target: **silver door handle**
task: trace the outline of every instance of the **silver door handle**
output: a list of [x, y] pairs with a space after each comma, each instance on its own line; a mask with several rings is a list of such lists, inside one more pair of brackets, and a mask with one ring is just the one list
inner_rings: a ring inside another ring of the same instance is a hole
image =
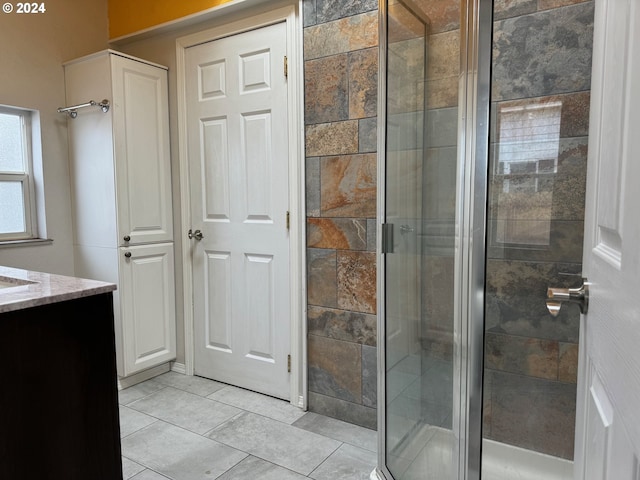
[[401, 235], [405, 235], [408, 233], [414, 232], [415, 230], [415, 228], [409, 225], [401, 225], [399, 228]]
[[193, 233], [191, 229], [188, 232], [188, 238], [191, 239], [195, 238], [195, 239], [199, 241], [203, 239], [203, 234], [200, 229], [194, 231]]
[[580, 287], [572, 288], [559, 288], [549, 287], [547, 290], [547, 298], [546, 303], [550, 314], [555, 317], [559, 314], [562, 303], [567, 302], [578, 304], [581, 313], [586, 314], [588, 310], [589, 292], [588, 283], [586, 278], [583, 278], [583, 283]]

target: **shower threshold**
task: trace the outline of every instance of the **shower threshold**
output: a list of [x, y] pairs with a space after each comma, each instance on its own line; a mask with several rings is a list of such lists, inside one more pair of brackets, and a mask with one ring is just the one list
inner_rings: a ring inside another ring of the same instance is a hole
[[[482, 480], [539, 480], [543, 478], [547, 480], [573, 480], [573, 461], [552, 456], [491, 440], [483, 439], [483, 457]], [[395, 456], [395, 470], [399, 476], [396, 480], [428, 480], [432, 479], [445, 480], [451, 480], [450, 464], [452, 464], [453, 434], [450, 430], [432, 426], [425, 426], [422, 432], [415, 437], [423, 446], [416, 456], [416, 445], [405, 444], [404, 451], [410, 455], [401, 455]], [[375, 471], [371, 475], [370, 480], [385, 480], [382, 476]], [[403, 467], [401, 459], [405, 461]], [[425, 438], [429, 439], [424, 443]]]

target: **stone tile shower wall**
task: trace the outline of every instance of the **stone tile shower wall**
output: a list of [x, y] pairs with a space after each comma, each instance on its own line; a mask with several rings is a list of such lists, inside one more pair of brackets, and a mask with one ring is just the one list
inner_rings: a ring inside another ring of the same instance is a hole
[[[561, 105], [557, 170], [548, 184], [540, 205], [550, 221], [547, 248], [520, 248], [497, 240], [501, 217], [508, 216], [504, 206], [525, 200], [502, 195], [505, 180], [527, 182], [527, 173], [509, 177], [495, 175], [490, 188], [490, 233], [487, 266], [487, 305], [484, 433], [487, 438], [570, 459], [573, 451], [579, 314], [573, 306], [564, 307], [556, 320], [548, 315], [544, 301], [547, 286], [569, 286], [577, 283], [581, 266], [588, 123], [593, 2], [576, 0], [495, 1], [492, 112], [530, 105]], [[309, 409], [365, 426], [375, 427], [376, 390], [375, 245], [376, 185], [377, 2], [366, 0], [304, 0], [305, 109], [307, 178]], [[430, 77], [450, 77], [447, 52], [455, 52], [459, 36], [457, 15], [447, 15], [448, 8], [431, 12]], [[440, 117], [439, 124], [456, 120], [457, 83], [443, 80], [429, 85], [428, 122]], [[452, 141], [438, 136], [427, 143], [443, 157], [430, 154], [428, 160], [447, 163]], [[432, 303], [424, 308], [429, 325], [442, 316]], [[501, 116], [495, 115], [494, 130], [500, 126]], [[452, 269], [448, 263], [439, 269], [448, 274]], [[435, 340], [434, 349], [450, 343]], [[425, 194], [436, 191], [425, 183]]]
[[377, 167], [376, 153], [378, 52], [378, 0], [304, 0], [305, 105], [307, 205], [307, 254], [309, 410], [372, 428], [376, 428], [376, 271], [375, 234]]
[[[579, 324], [579, 312], [576, 306], [564, 306], [556, 319], [547, 314], [545, 299], [547, 286], [574, 286], [579, 284], [581, 271], [593, 18], [593, 2], [578, 0], [495, 1], [492, 93], [493, 127], [490, 196], [486, 321], [484, 434], [486, 438], [569, 459], [573, 456]], [[530, 118], [538, 114], [555, 119], [557, 164], [540, 162], [537, 171], [524, 167], [506, 172], [498, 168], [508, 116], [528, 109]]]

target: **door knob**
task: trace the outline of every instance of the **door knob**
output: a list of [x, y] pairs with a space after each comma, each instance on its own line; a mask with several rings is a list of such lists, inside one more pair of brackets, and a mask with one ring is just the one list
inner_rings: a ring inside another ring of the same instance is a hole
[[563, 302], [577, 303], [582, 314], [586, 314], [588, 310], [589, 291], [587, 279], [583, 278], [583, 283], [580, 287], [572, 288], [559, 288], [549, 287], [547, 290], [547, 298], [546, 303], [550, 314], [555, 317], [559, 314]]
[[191, 239], [195, 238], [197, 240], [201, 240], [205, 237], [203, 237], [203, 233], [199, 229], [194, 231], [193, 233], [191, 229], [188, 232], [188, 238]]

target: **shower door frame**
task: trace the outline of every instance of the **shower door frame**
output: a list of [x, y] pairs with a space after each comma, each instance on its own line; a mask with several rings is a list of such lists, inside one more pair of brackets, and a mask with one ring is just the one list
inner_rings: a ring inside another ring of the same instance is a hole
[[[454, 288], [454, 321], [453, 418], [452, 427], [456, 440], [453, 462], [454, 480], [479, 480], [481, 475], [482, 419], [483, 406], [484, 314], [485, 285], [487, 196], [489, 148], [490, 90], [492, 50], [493, 0], [461, 0], [459, 97], [458, 108], [458, 133], [457, 156]], [[382, 225], [386, 219], [386, 149], [387, 25], [388, 13], [386, 0], [379, 0], [378, 152], [377, 240], [378, 400], [378, 466], [372, 473], [371, 478], [390, 480], [394, 478], [386, 466], [386, 354], [385, 255], [382, 251], [383, 234]]]

